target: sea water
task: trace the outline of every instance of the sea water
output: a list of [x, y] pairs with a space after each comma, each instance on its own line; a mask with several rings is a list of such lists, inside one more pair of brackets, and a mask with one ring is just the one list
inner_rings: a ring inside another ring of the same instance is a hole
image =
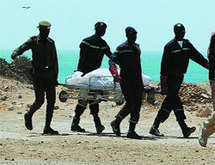
[[[59, 71], [59, 76], [58, 80], [60, 83], [64, 83], [66, 75], [72, 74], [77, 68], [79, 57], [79, 50], [59, 50], [57, 51], [58, 55]], [[152, 81], [159, 81], [160, 77], [160, 65], [162, 56], [162, 52], [157, 52], [149, 51], [145, 52], [143, 51], [141, 55], [141, 58], [142, 72], [152, 78]], [[202, 67], [191, 60], [190, 61], [189, 65], [184, 81], [187, 82], [199, 82], [208, 81], [208, 70]], [[12, 61], [10, 57], [12, 50], [0, 50], [0, 58], [4, 58], [7, 62], [12, 62]], [[105, 55], [102, 64], [101, 68], [108, 68], [108, 59]], [[26, 51], [26, 52], [22, 54], [28, 57], [31, 58], [31, 51]], [[206, 58], [206, 52], [201, 52], [205, 58]]]

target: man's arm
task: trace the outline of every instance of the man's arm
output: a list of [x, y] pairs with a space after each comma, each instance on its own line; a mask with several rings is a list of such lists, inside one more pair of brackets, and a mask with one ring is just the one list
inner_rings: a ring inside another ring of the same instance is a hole
[[83, 66], [83, 63], [85, 55], [85, 53], [83, 49], [80, 49], [80, 53], [78, 65], [77, 69], [78, 71], [82, 71], [83, 69], [82, 70]]
[[161, 93], [162, 95], [166, 95], [168, 92], [167, 78], [168, 73], [170, 70], [169, 66], [170, 62], [169, 55], [170, 57], [170, 51], [166, 45], [164, 48], [164, 50], [161, 63], [161, 70], [160, 74], [161, 72], [160, 79], [161, 89]]
[[109, 63], [109, 69], [114, 78], [114, 83], [119, 82], [121, 82], [121, 77], [119, 76], [118, 71], [115, 60], [119, 61], [116, 59], [118, 59], [117, 56], [117, 51], [113, 53], [110, 58]]
[[33, 38], [30, 38], [30, 39], [26, 41], [26, 42], [16, 49], [14, 50], [11, 56], [12, 59], [15, 60], [17, 56], [24, 54], [22, 53], [24, 52], [30, 49], [31, 49], [32, 45]]
[[111, 53], [110, 48], [107, 44], [107, 47], [105, 51], [105, 55], [109, 58], [111, 58], [112, 52]]
[[191, 53], [190, 54], [190, 58], [194, 61], [207, 69], [209, 69], [209, 63], [207, 59], [205, 58], [204, 57], [191, 43], [189, 43], [190, 45]]
[[121, 62], [120, 57], [120, 49], [119, 46], [113, 54], [111, 54], [109, 61], [109, 66], [115, 65], [117, 65], [115, 64], [120, 65], [120, 60]]
[[58, 61], [57, 53], [55, 45], [54, 44], [53, 52], [54, 62], [53, 66], [54, 64], [54, 79], [56, 80], [56, 84], [55, 84], [57, 87], [58, 83], [58, 74], [59, 70]]
[[165, 45], [164, 49], [161, 62], [161, 69], [160, 74], [164, 76], [167, 76], [170, 71], [171, 71], [169, 67], [169, 66], [171, 62], [169, 58], [170, 56], [170, 51], [168, 47], [166, 46]]
[[85, 63], [84, 65], [86, 55], [87, 53], [87, 45], [82, 42], [80, 45], [80, 53], [78, 65], [77, 70], [83, 72], [84, 71], [84, 67]]

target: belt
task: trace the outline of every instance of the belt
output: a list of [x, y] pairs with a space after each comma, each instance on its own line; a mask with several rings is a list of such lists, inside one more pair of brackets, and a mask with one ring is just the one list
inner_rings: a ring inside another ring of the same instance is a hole
[[37, 71], [42, 72], [49, 70], [50, 69], [51, 69], [49, 66], [44, 66], [46, 67], [34, 67], [33, 70], [39, 72]]

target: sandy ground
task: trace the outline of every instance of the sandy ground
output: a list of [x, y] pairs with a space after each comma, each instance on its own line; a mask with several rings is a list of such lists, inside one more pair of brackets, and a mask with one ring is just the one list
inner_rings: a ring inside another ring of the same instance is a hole
[[[65, 103], [61, 103], [57, 98], [56, 106], [60, 106], [54, 113], [52, 127], [60, 132], [60, 135], [50, 136], [42, 134], [45, 121], [45, 103], [35, 114], [33, 118], [33, 124], [34, 128], [31, 132], [25, 128], [23, 116], [29, 106], [34, 100], [34, 94], [32, 89], [30, 89], [31, 85], [26, 85], [16, 81], [6, 79], [1, 77], [0, 82], [0, 92], [1, 96], [0, 105], [0, 164], [29, 164], [35, 165], [45, 164], [72, 164], [88, 164], [129, 165], [135, 164], [140, 165], [153, 165], [157, 164], [166, 165], [202, 165], [215, 164], [215, 135], [210, 137], [207, 148], [202, 148], [198, 143], [198, 124], [203, 122], [206, 118], [201, 118], [196, 116], [196, 111], [187, 111], [185, 106], [187, 118], [187, 124], [190, 126], [196, 126], [197, 130], [188, 139], [182, 138], [182, 133], [176, 121], [173, 112], [166, 122], [160, 125], [160, 131], [166, 135], [165, 137], [154, 137], [148, 133], [159, 108], [163, 97], [158, 95], [156, 97], [159, 102], [157, 106], [152, 106], [147, 103], [142, 104], [141, 117], [136, 129], [138, 134], [142, 135], [143, 139], [139, 140], [127, 139], [126, 135], [128, 128], [128, 117], [121, 124], [122, 137], [116, 137], [112, 132], [110, 124], [121, 107], [115, 106], [115, 102], [102, 102], [100, 105], [100, 115], [103, 124], [106, 128], [103, 133], [99, 135], [95, 133], [95, 129], [92, 117], [89, 113], [89, 109], [87, 109], [82, 117], [80, 125], [88, 131], [87, 133], [75, 133], [70, 131], [71, 121], [75, 106], [77, 102], [76, 100], [70, 100]], [[200, 83], [199, 85], [210, 92], [209, 83]], [[208, 108], [212, 109], [212, 104], [201, 105], [200, 103], [199, 107]], [[57, 88], [59, 94], [61, 87]]]

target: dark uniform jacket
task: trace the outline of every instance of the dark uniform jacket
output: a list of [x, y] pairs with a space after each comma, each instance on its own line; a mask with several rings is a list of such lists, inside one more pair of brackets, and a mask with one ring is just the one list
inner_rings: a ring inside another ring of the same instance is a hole
[[99, 68], [101, 65], [104, 54], [106, 54], [109, 58], [111, 55], [110, 48], [106, 42], [106, 41], [101, 38], [99, 38], [94, 35], [93, 36], [86, 38], [81, 42], [80, 47], [80, 56], [78, 66], [78, 70], [84, 73], [87, 73]]
[[194, 47], [187, 39], [183, 39], [183, 47], [181, 48], [178, 43], [176, 39], [172, 39], [164, 48], [164, 50], [161, 65], [161, 75], [165, 76], [174, 75], [182, 75], [186, 73], [187, 72], [187, 68], [189, 63], [189, 59], [191, 59], [201, 65], [204, 66], [206, 65], [207, 61]]
[[208, 51], [209, 67], [209, 79], [211, 80], [215, 80], [215, 32], [213, 32], [211, 38]]
[[117, 64], [120, 66], [120, 74], [122, 78], [125, 77], [130, 78], [139, 77], [143, 76], [141, 74], [141, 64], [140, 57], [141, 51], [138, 44], [135, 43], [133, 46], [129, 46], [127, 41], [125, 42], [119, 46], [118, 46], [116, 50], [111, 57], [109, 63], [110, 66], [116, 63]]
[[46, 38], [48, 39], [44, 41], [40, 39], [40, 38], [39, 34], [38, 36], [33, 36], [22, 45], [16, 49], [15, 49], [13, 53], [20, 55], [27, 50], [31, 49], [32, 51], [32, 64], [34, 68], [35, 69], [42, 70], [46, 68], [52, 69], [54, 73], [54, 79], [57, 80], [58, 74], [58, 62], [56, 49], [54, 41], [50, 38]]

